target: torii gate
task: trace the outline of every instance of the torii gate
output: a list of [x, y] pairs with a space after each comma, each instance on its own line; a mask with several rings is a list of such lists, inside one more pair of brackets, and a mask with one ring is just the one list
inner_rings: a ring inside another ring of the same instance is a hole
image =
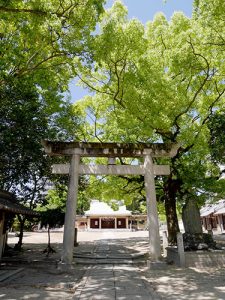
[[[61, 262], [66, 265], [71, 265], [73, 261], [74, 233], [74, 229], [76, 213], [79, 174], [96, 175], [144, 175], [146, 194], [150, 249], [151, 256], [154, 260], [158, 260], [161, 255], [158, 217], [156, 197], [154, 175], [170, 175], [170, 169], [168, 165], [154, 165], [152, 157], [171, 157], [175, 156], [178, 148], [176, 144], [151, 143], [140, 143], [136, 144], [126, 143], [97, 143], [75, 142], [62, 142], [42, 141], [46, 154], [53, 156], [71, 156], [70, 164], [59, 164], [53, 165], [53, 173], [58, 174], [69, 174], [69, 183], [65, 218], [63, 242], [63, 248]], [[143, 157], [144, 161], [144, 165], [115, 165], [114, 161], [116, 157], [132, 157], [134, 158]], [[80, 164], [80, 157], [108, 157], [109, 165], [88, 165]]]

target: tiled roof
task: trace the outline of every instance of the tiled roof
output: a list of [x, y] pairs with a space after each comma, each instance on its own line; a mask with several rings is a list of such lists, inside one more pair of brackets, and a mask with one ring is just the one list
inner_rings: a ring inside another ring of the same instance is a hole
[[217, 215], [221, 214], [225, 214], [225, 207], [224, 207], [220, 209], [215, 212], [214, 214]]
[[1, 210], [14, 213], [16, 214], [20, 214], [29, 215], [38, 216], [38, 213], [18, 203], [15, 196], [12, 194], [8, 192], [4, 191], [0, 191], [0, 210]]
[[201, 208], [200, 212], [200, 216], [203, 217], [209, 216], [210, 214], [214, 214], [216, 215], [224, 213], [222, 212], [223, 210], [225, 214], [225, 200], [220, 200], [220, 201], [214, 204], [211, 204], [206, 206], [202, 208]]

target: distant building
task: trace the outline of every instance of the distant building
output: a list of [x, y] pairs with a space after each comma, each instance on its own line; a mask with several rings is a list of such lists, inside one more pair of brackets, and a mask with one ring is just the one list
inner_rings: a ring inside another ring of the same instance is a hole
[[201, 223], [202, 221], [203, 230], [209, 231], [207, 230], [213, 230], [221, 232], [221, 233], [225, 231], [225, 200], [223, 199], [214, 204], [210, 204], [205, 206], [200, 209]]
[[107, 203], [101, 202], [98, 200], [92, 200], [90, 206], [90, 210], [86, 211], [84, 216], [77, 216], [77, 227], [80, 229], [92, 230], [111, 229], [131, 230], [132, 229], [146, 229], [146, 215], [132, 215], [131, 211], [127, 210], [125, 205], [120, 202], [116, 202], [118, 205], [118, 210], [113, 210]]

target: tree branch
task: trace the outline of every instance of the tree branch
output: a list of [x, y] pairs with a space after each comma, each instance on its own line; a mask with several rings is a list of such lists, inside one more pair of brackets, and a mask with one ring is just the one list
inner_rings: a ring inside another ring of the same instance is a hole
[[29, 13], [37, 15], [46, 16], [47, 14], [47, 12], [41, 10], [35, 9], [36, 10], [32, 9], [26, 9], [12, 8], [1, 6], [0, 7], [0, 12], [3, 11], [1, 12], [17, 13]]

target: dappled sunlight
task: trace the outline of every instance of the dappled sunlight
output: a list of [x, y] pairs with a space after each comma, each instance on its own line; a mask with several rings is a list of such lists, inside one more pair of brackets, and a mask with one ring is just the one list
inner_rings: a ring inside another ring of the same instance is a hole
[[63, 299], [67, 300], [72, 298], [73, 293], [70, 292], [70, 293], [58, 290], [52, 290], [50, 291], [38, 288], [29, 287], [28, 286], [26, 290], [18, 287], [19, 288], [10, 288], [10, 292], [9, 290], [5, 291], [5, 293], [2, 293], [2, 290], [6, 290], [6, 288], [1, 288], [0, 293], [0, 299], [20, 300], [39, 299], [52, 300], [59, 299]]
[[76, 291], [75, 295], [77, 298], [75, 299], [152, 299], [153, 291], [147, 288], [147, 283], [140, 273], [137, 267], [128, 265], [93, 265], [89, 270], [86, 275], [86, 280], [84, 286]]
[[225, 286], [221, 287], [222, 286], [219, 287], [215, 286], [214, 288], [219, 291], [223, 293], [224, 293], [225, 296]]
[[225, 280], [224, 282], [225, 271], [222, 269], [212, 269], [208, 270], [192, 269], [188, 268], [184, 269], [175, 268], [171, 266], [171, 268], [163, 271], [159, 270], [149, 270], [146, 274], [149, 283], [153, 285], [158, 293], [163, 297], [173, 300], [177, 299], [182, 300], [186, 299], [191, 300], [201, 299], [210, 300], [214, 300], [225, 299]]
[[[57, 252], [47, 257], [42, 253], [46, 245], [46, 232], [36, 232], [34, 233], [25, 233], [24, 242], [24, 251], [15, 257], [9, 257], [10, 261], [18, 267], [24, 267], [23, 271], [19, 273], [17, 277], [4, 283], [0, 283], [0, 299], [8, 299], [8, 291], [10, 291], [10, 300], [19, 299], [71, 299], [74, 293], [83, 293], [82, 299], [87, 299], [100, 293], [105, 297], [100, 299], [114, 299], [115, 295], [120, 295], [120, 299], [132, 299], [134, 292], [138, 295], [135, 299], [150, 299], [147, 293], [153, 294], [158, 293], [163, 299], [176, 300], [221, 300], [225, 299], [225, 269], [212, 267], [203, 269], [191, 268], [182, 269], [171, 265], [165, 265], [163, 269], [155, 270], [147, 268], [146, 257], [148, 257], [149, 247], [148, 232], [78, 232], [78, 237], [79, 246], [74, 248], [74, 253], [75, 261], [82, 260], [75, 265], [75, 269], [67, 273], [57, 269], [57, 262], [60, 258], [62, 242], [62, 233], [53, 232], [52, 237], [53, 244], [52, 245]], [[83, 286], [79, 284], [84, 280], [86, 282]], [[103, 265], [100, 261], [101, 259], [105, 260]], [[21, 261], [18, 266], [18, 260], [19, 256]], [[96, 264], [93, 264], [94, 259]], [[110, 261], [107, 265], [107, 260]]]

